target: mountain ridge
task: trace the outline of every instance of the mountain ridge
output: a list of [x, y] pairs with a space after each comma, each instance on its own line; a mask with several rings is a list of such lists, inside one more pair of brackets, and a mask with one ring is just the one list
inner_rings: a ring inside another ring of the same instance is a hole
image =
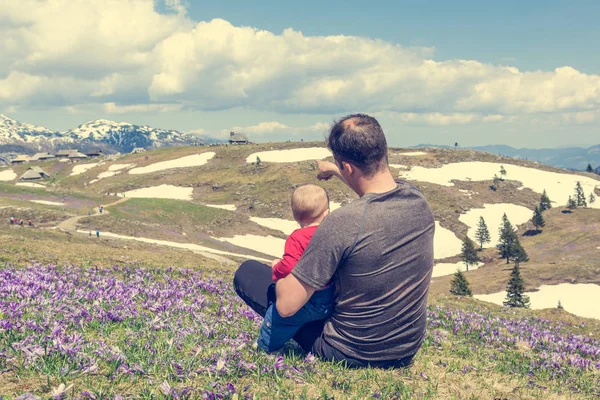
[[39, 151], [52, 151], [75, 146], [81, 149], [98, 149], [108, 152], [130, 152], [135, 148], [155, 148], [185, 145], [196, 145], [210, 142], [193, 135], [174, 130], [154, 128], [146, 125], [137, 125], [126, 122], [118, 122], [100, 118], [86, 122], [76, 127], [63, 131], [54, 131], [44, 127], [20, 122], [0, 113], [0, 151], [12, 151], [15, 145], [21, 146], [33, 153]]
[[[581, 147], [551, 148], [542, 148], [538, 149], [524, 148], [516, 148], [511, 146], [496, 144], [498, 145], [474, 146], [467, 146], [463, 148], [487, 152], [493, 154], [497, 154], [514, 158], [518, 158], [538, 162], [557, 167], [578, 170], [585, 170], [588, 164], [591, 164], [594, 169], [600, 170], [600, 144], [591, 146], [587, 148]], [[455, 146], [428, 144], [419, 144], [410, 148], [421, 148], [425, 147], [438, 148], [452, 148]]]

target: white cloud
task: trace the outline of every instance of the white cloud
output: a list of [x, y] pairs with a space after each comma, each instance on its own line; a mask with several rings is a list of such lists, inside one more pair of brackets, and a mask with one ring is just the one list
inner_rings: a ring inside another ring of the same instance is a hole
[[206, 132], [206, 130], [202, 128], [198, 128], [190, 130], [189, 129], [188, 133], [194, 135], [204, 135]]
[[461, 125], [476, 122], [484, 122], [488, 123], [504, 121], [506, 117], [502, 115], [495, 114], [491, 115], [482, 115], [474, 113], [451, 113], [447, 114], [439, 113], [384, 113], [384, 115], [388, 115], [393, 119], [402, 123], [416, 125], [431, 125], [435, 126], [454, 125]]
[[261, 122], [255, 125], [249, 126], [234, 126], [229, 129], [224, 129], [220, 131], [220, 136], [229, 136], [230, 131], [249, 134], [256, 136], [260, 136], [265, 138], [272, 137], [278, 137], [282, 140], [285, 140], [301, 136], [314, 137], [315, 132], [327, 131], [331, 125], [325, 123], [319, 122], [313, 125], [305, 127], [292, 127], [276, 121], [270, 121], [266, 122]]
[[104, 103], [103, 108], [105, 112], [113, 114], [141, 113], [154, 112], [170, 112], [180, 110], [184, 107], [180, 104], [140, 104], [122, 105], [118, 105], [113, 102], [108, 103]]
[[[529, 115], [541, 119], [555, 119], [561, 123], [588, 123], [596, 120], [600, 106], [600, 76], [580, 72], [566, 65], [551, 71], [520, 71], [515, 67], [487, 64], [474, 60], [433, 61], [433, 48], [407, 48], [390, 42], [362, 37], [342, 36], [307, 36], [290, 28], [279, 34], [250, 27], [239, 27], [221, 19], [204, 22], [192, 21], [180, 0], [163, 0], [170, 12], [166, 14], [157, 13], [154, 0], [90, 0], [83, 2], [64, 0], [8, 0], [0, 10], [0, 107], [36, 105], [74, 107], [80, 104], [100, 104], [110, 113], [157, 112], [183, 108], [210, 110], [240, 107], [289, 113], [339, 114], [356, 110], [374, 113], [394, 113], [398, 121], [415, 124], [448, 125], [506, 121]], [[275, 122], [266, 122], [245, 130], [256, 135], [297, 130]], [[329, 126], [318, 126], [315, 131], [326, 130]]]

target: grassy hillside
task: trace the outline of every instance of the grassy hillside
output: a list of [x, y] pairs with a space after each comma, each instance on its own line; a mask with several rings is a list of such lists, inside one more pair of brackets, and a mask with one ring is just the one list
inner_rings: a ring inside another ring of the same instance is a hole
[[[281, 232], [257, 225], [250, 217], [292, 219], [288, 200], [295, 185], [315, 181], [315, 162], [246, 164], [246, 157], [253, 152], [318, 146], [322, 143], [282, 143], [245, 146], [177, 147], [92, 161], [100, 164], [79, 175], [70, 176], [74, 164], [51, 161], [41, 164], [52, 176], [43, 188], [28, 188], [0, 182], [0, 217], [7, 225], [0, 231], [0, 394], [8, 399], [28, 392], [47, 399], [62, 382], [68, 398], [138, 398], [159, 399], [194, 398], [403, 399], [416, 398], [447, 399], [588, 399], [600, 396], [600, 322], [576, 317], [562, 310], [512, 310], [469, 299], [448, 296], [451, 276], [434, 278], [431, 284], [428, 335], [413, 367], [407, 370], [350, 370], [338, 365], [320, 362], [289, 345], [283, 358], [254, 351], [251, 345], [258, 332], [259, 319], [237, 300], [230, 283], [236, 266], [244, 259], [233, 256], [215, 259], [201, 253], [131, 241], [77, 233], [74, 228], [200, 245], [244, 255], [267, 256], [212, 239], [244, 234], [285, 238]], [[519, 227], [520, 239], [531, 260], [521, 266], [528, 291], [545, 284], [568, 282], [600, 284], [600, 209], [578, 209], [567, 215], [559, 207], [545, 212], [546, 225], [540, 234], [532, 235], [530, 222]], [[415, 181], [428, 200], [440, 225], [464, 239], [468, 227], [458, 219], [468, 210], [488, 204], [512, 203], [532, 209], [539, 203], [539, 194], [519, 187], [518, 177], [508, 177], [495, 192], [489, 188], [493, 181], [455, 181], [453, 187]], [[400, 154], [413, 149], [390, 149], [390, 163], [431, 168], [454, 162], [488, 161], [566, 173], [556, 168], [469, 150], [426, 149], [428, 155], [413, 157]], [[479, 253], [486, 265], [465, 273], [475, 294], [504, 291], [511, 269], [492, 247]], [[91, 183], [114, 164], [132, 164], [141, 167], [206, 151], [217, 153], [206, 165], [133, 175], [125, 167], [116, 175]], [[119, 198], [106, 195], [164, 184], [193, 188], [193, 200], [127, 199], [111, 206]], [[357, 197], [339, 181], [321, 182], [335, 202], [346, 203]], [[9, 216], [35, 221], [36, 228], [8, 226]], [[235, 211], [212, 208], [205, 204], [235, 205]], [[103, 215], [94, 215], [97, 204], [109, 205]], [[38, 204], [30, 200], [52, 201], [59, 205]], [[458, 255], [437, 261], [458, 262]], [[18, 176], [27, 167], [13, 167]]]

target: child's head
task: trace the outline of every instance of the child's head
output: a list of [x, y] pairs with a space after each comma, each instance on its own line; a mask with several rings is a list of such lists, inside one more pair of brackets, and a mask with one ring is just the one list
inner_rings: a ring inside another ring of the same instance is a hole
[[291, 200], [291, 206], [294, 218], [302, 227], [321, 222], [329, 213], [329, 199], [326, 191], [322, 187], [312, 184], [306, 184], [300, 186], [294, 190]]

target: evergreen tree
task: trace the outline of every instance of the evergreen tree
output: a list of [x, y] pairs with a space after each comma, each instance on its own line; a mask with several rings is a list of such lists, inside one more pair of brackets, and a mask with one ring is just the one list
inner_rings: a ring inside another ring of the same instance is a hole
[[502, 223], [499, 230], [500, 240], [500, 244], [499, 248], [501, 257], [507, 259], [507, 264], [509, 264], [513, 251], [514, 244], [518, 239], [515, 228], [512, 225], [508, 219], [505, 212], [502, 218]]
[[502, 180], [495, 174], [493, 178], [493, 182], [491, 187], [492, 189], [492, 190], [496, 191], [498, 187], [499, 183]]
[[464, 274], [458, 269], [455, 273], [452, 281], [451, 282], [451, 286], [450, 293], [454, 295], [461, 296], [473, 296], [467, 280]]
[[545, 189], [544, 189], [543, 193], [540, 199], [540, 205], [539, 207], [542, 212], [544, 211], [552, 208], [551, 201], [548, 196]]
[[516, 265], [520, 266], [520, 263], [529, 261], [528, 255], [524, 248], [522, 246], [517, 236], [511, 252], [511, 256]]
[[557, 309], [564, 310], [563, 306], [562, 305], [560, 299], [558, 302]]
[[593, 173], [594, 171], [594, 170], [590, 163], [588, 163], [588, 165], [586, 169], [586, 173], [587, 172]]
[[466, 270], [468, 271], [470, 266], [475, 264], [480, 261], [475, 248], [475, 245], [471, 239], [467, 237], [463, 242], [461, 256], [466, 266]]
[[491, 236], [488, 229], [484, 219], [481, 215], [480, 217], [478, 227], [475, 236], [477, 240], [480, 245], [480, 250], [481, 250], [484, 243], [489, 243], [491, 240]]
[[531, 220], [536, 229], [537, 233], [541, 230], [538, 228], [546, 226], [545, 225], [545, 221], [543, 216], [542, 213], [538, 207], [536, 207], [532, 218]]
[[582, 187], [579, 181], [578, 181], [576, 185], [575, 192], [575, 200], [578, 207], [587, 207], [587, 204], [584, 192]]
[[570, 196], [569, 195], [568, 204], [567, 202], [567, 207], [570, 213], [571, 212], [576, 208], [577, 208], [577, 204], [575, 200]]
[[596, 202], [596, 197], [592, 191], [589, 196], [589, 204], [591, 205]]
[[504, 165], [501, 165], [500, 170], [500, 174], [502, 178], [503, 181], [505, 177], [506, 177], [507, 173], [504, 167], [502, 166]]
[[528, 308], [530, 303], [529, 297], [524, 294], [524, 282], [521, 276], [519, 266], [517, 263], [515, 263], [508, 283], [506, 300], [504, 301], [504, 305], [508, 307], [515, 307]]

